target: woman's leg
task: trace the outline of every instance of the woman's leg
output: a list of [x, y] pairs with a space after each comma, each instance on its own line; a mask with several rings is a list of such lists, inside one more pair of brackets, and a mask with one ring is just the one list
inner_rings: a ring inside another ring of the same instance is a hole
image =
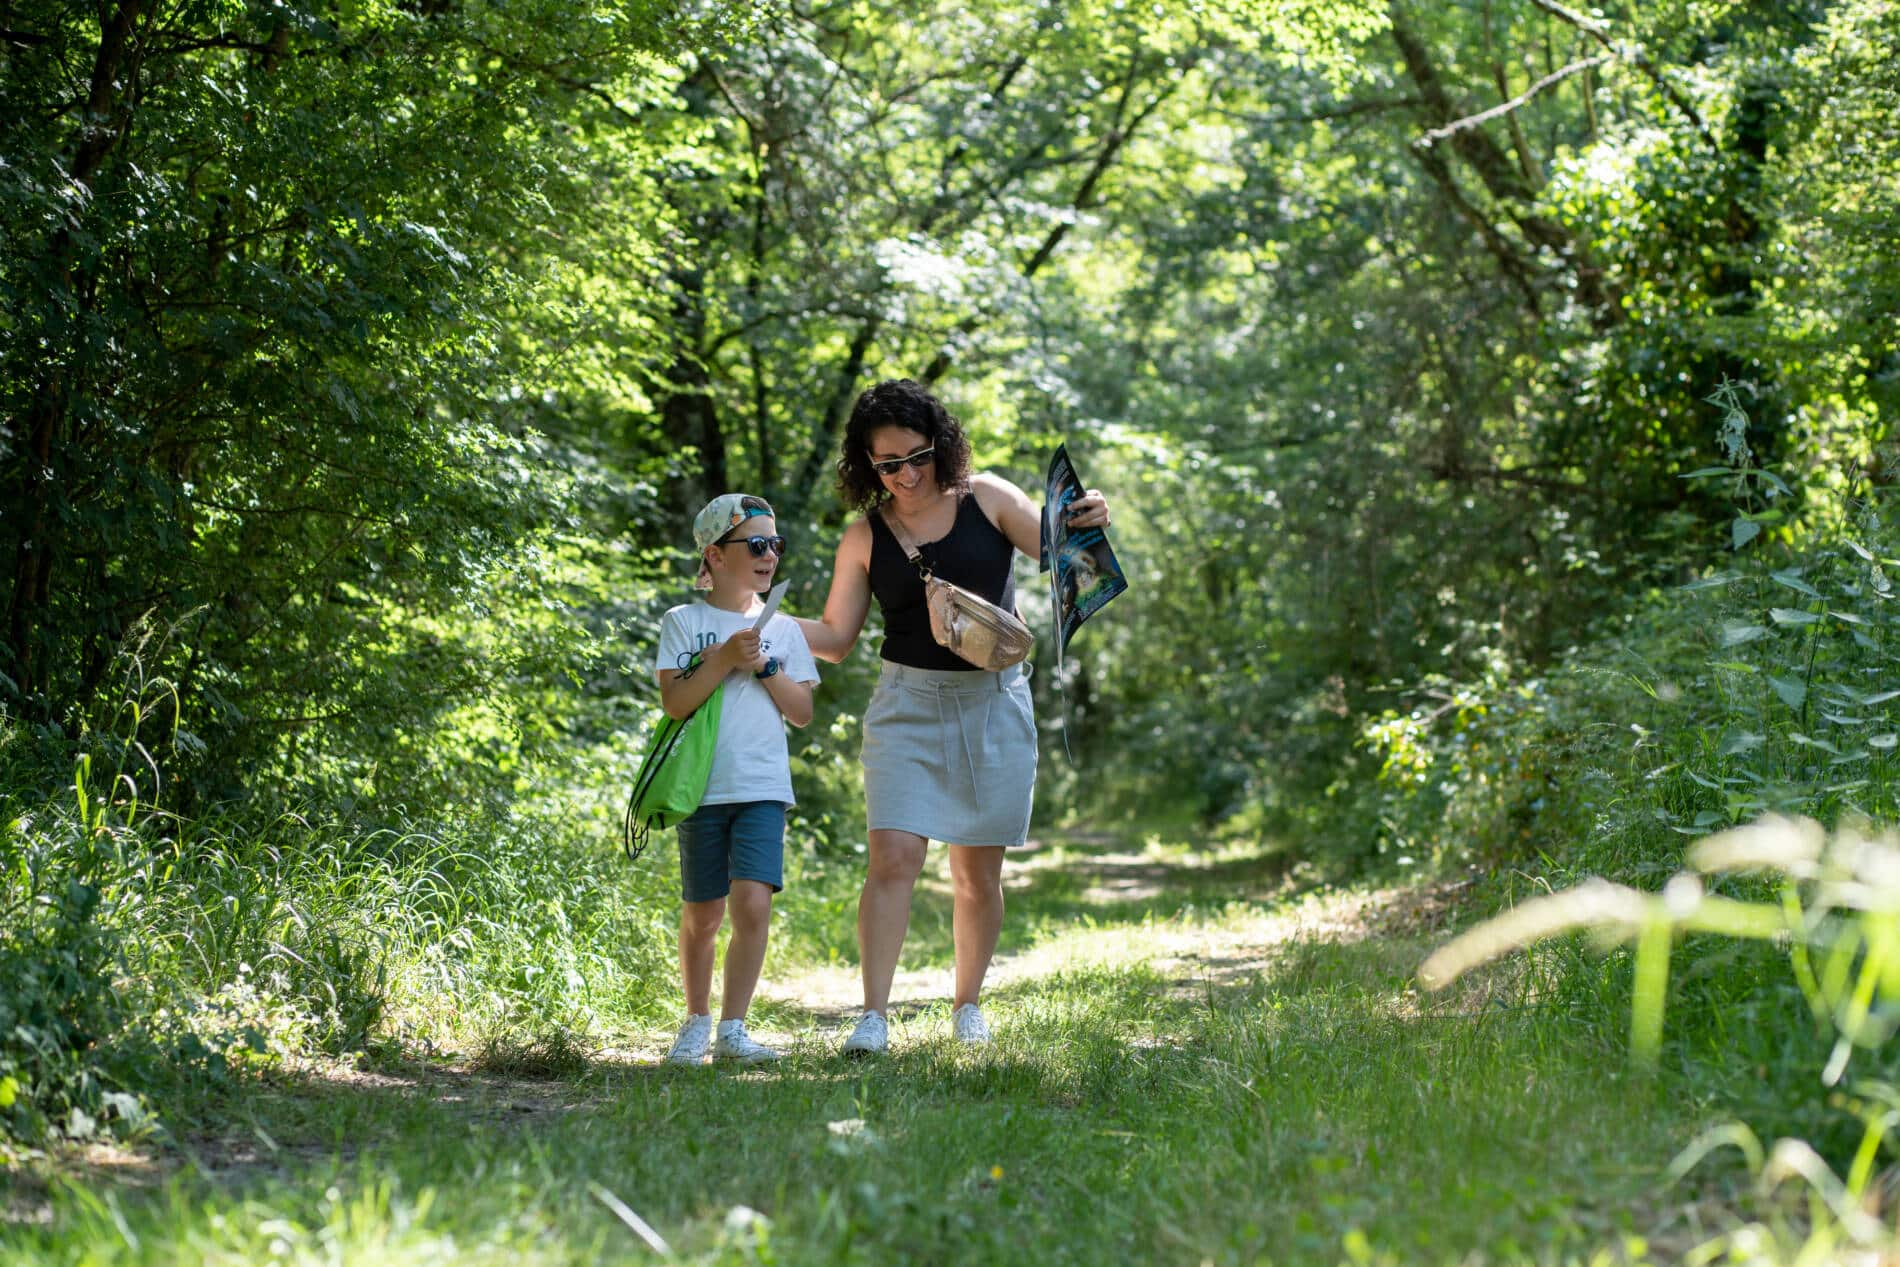
[[869, 859], [858, 911], [858, 929], [865, 1010], [886, 1014], [894, 971], [907, 932], [913, 888], [926, 856], [927, 839], [909, 832], [881, 829], [869, 832]]
[[767, 943], [773, 893], [771, 886], [759, 881], [734, 879], [728, 904], [733, 926], [724, 958], [721, 1020], [740, 1019], [745, 1017], [760, 974]]
[[955, 974], [953, 1007], [976, 1003], [999, 938], [1004, 906], [1001, 878], [1004, 849], [999, 846], [949, 846], [949, 856], [953, 895], [953, 923]]
[[688, 1012], [693, 1015], [706, 1015], [709, 1011], [709, 997], [717, 933], [724, 915], [726, 899], [721, 898], [708, 901], [682, 903], [679, 948], [683, 988]]

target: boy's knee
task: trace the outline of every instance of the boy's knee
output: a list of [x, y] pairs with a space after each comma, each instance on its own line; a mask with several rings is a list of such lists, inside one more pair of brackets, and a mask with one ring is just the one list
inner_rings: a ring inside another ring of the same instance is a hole
[[722, 923], [728, 899], [721, 898], [709, 901], [683, 903], [681, 927], [684, 935], [697, 940], [714, 936]]
[[735, 880], [727, 902], [735, 927], [759, 927], [770, 921], [773, 891], [770, 885], [754, 881]]

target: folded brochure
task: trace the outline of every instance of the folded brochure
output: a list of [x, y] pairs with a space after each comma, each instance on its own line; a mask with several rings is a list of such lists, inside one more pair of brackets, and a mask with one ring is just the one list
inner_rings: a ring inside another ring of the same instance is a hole
[[1060, 671], [1067, 644], [1081, 624], [1127, 588], [1127, 581], [1102, 527], [1073, 529], [1067, 521], [1068, 506], [1083, 495], [1084, 487], [1064, 446], [1059, 446], [1051, 460], [1046, 479], [1042, 523], [1042, 569], [1050, 572], [1058, 666]]

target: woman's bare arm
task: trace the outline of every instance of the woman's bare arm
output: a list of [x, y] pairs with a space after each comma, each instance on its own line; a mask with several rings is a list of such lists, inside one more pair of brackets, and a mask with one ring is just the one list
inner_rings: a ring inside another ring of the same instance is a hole
[[997, 476], [979, 473], [971, 476], [971, 484], [979, 505], [989, 519], [1009, 540], [1016, 549], [1033, 559], [1038, 558], [1041, 551], [1041, 518], [1039, 510], [1023, 491], [1010, 482]]
[[[989, 519], [1011, 542], [1017, 549], [1032, 559], [1039, 559], [1041, 552], [1041, 510], [1021, 489], [1001, 477], [980, 473], [972, 476], [971, 484], [979, 505]], [[1070, 527], [1105, 527], [1110, 520], [1106, 500], [1100, 490], [1090, 490], [1067, 507]]]
[[863, 628], [872, 598], [869, 575], [871, 534], [868, 522], [861, 518], [848, 527], [837, 549], [830, 591], [821, 621], [796, 617], [814, 657], [833, 663], [841, 662], [850, 652]]

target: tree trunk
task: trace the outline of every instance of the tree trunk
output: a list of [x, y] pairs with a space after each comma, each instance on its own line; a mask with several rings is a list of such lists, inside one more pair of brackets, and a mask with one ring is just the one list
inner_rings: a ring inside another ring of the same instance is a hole
[[[47, 517], [53, 493], [55, 447], [70, 423], [69, 403], [80, 385], [58, 356], [49, 356], [42, 361], [23, 422], [29, 461], [20, 465], [7, 499], [20, 508], [21, 531], [16, 546], [7, 617], [7, 644], [16, 684], [24, 701], [41, 694], [46, 684], [37, 654], [36, 629], [42, 626], [59, 546]], [[81, 134], [69, 168], [73, 183], [90, 189], [107, 157], [122, 139], [129, 121], [129, 90], [123, 84], [132, 32], [145, 6], [145, 0], [122, 0], [102, 27], [94, 59]], [[87, 321], [95, 302], [93, 288], [76, 277], [78, 247], [71, 229], [62, 227], [49, 240], [47, 252], [57, 289], [73, 297], [73, 309], [63, 333], [70, 335]], [[41, 712], [50, 713], [51, 701], [42, 699]], [[83, 345], [83, 337], [68, 344], [76, 350]]]
[[705, 324], [703, 272], [696, 269], [676, 269], [673, 275], [675, 298], [672, 315], [676, 350], [664, 376], [668, 387], [661, 409], [662, 429], [672, 446], [696, 448], [700, 457], [702, 502], [728, 490], [727, 452], [717, 409], [711, 393], [711, 379], [702, 353]]
[[[1536, 190], [1504, 151], [1477, 127], [1458, 129], [1446, 141], [1532, 246], [1545, 249], [1568, 262], [1578, 297], [1600, 328], [1614, 324], [1621, 314], [1613, 299], [1602, 287], [1602, 270], [1591, 264], [1583, 245], [1561, 225], [1532, 211]], [[1428, 113], [1435, 124], [1447, 124], [1466, 114], [1454, 104], [1425, 45], [1396, 4], [1390, 8], [1390, 32]], [[1496, 226], [1483, 236], [1496, 253]], [[1444, 186], [1448, 171], [1432, 170], [1432, 175]]]
[[871, 346], [882, 325], [882, 317], [873, 316], [866, 319], [853, 339], [844, 362], [837, 371], [831, 396], [822, 419], [814, 434], [794, 487], [786, 490], [800, 512], [808, 511], [816, 499], [817, 492], [826, 486], [828, 469], [833, 461], [833, 450], [860, 389], [859, 381]]

